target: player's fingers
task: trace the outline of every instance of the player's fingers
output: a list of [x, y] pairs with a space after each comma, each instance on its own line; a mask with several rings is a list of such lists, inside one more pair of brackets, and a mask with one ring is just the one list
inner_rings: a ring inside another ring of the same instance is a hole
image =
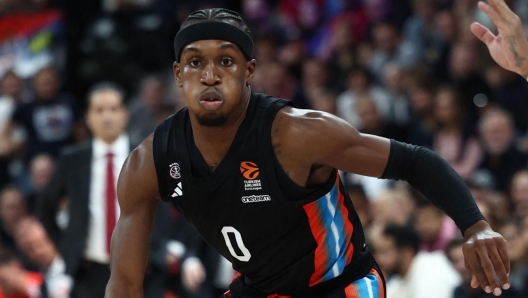
[[468, 245], [466, 243], [463, 247], [463, 250], [466, 262], [466, 267], [470, 272], [474, 276], [475, 276], [478, 281], [478, 283], [487, 293], [491, 292], [489, 285], [488, 280], [480, 263], [477, 255], [475, 251], [475, 244]]
[[480, 285], [479, 284], [478, 280], [475, 275], [472, 275], [471, 282], [470, 284], [472, 288], [476, 288]]
[[[507, 277], [508, 277], [507, 284], [503, 281], [503, 289], [504, 289], [508, 290], [511, 284], [509, 281], [510, 268], [510, 260], [507, 252], [505, 243], [503, 241], [502, 245], [498, 246], [497, 250], [502, 262], [504, 265]], [[502, 277], [501, 280], [502, 282]]]
[[[489, 242], [488, 241], [484, 242], [479, 242], [478, 247], [477, 253], [478, 253], [479, 264], [482, 269], [487, 280], [487, 286], [490, 288], [484, 288], [487, 293], [493, 292], [497, 296], [501, 294], [502, 292], [499, 285], [496, 277], [494, 265], [491, 260], [489, 254], [491, 250], [494, 250], [490, 246]], [[482, 280], [480, 280], [481, 284], [482, 286]]]
[[499, 277], [500, 283], [499, 287], [501, 285], [504, 290], [505, 289], [509, 288], [510, 283], [504, 262], [500, 255], [497, 247], [490, 247], [488, 251], [488, 254], [493, 265], [496, 275]]
[[472, 26], [470, 27], [471, 31], [476, 37], [487, 45], [491, 44], [495, 39], [496, 37], [490, 30], [479, 23], [476, 22], [470, 25]]

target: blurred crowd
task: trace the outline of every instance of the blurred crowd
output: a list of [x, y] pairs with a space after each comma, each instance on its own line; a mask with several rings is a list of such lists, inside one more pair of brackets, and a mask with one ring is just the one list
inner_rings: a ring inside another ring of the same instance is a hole
[[[225, 7], [241, 13], [253, 34], [258, 69], [251, 89], [294, 101], [297, 107], [321, 110], [339, 116], [362, 132], [428, 147], [445, 159], [466, 182], [481, 210], [493, 228], [504, 236], [511, 261], [511, 289], [503, 293], [503, 297], [528, 297], [528, 84], [525, 79], [496, 66], [485, 48], [469, 31], [469, 25], [475, 20], [493, 29], [493, 23], [477, 7], [477, 0], [112, 0], [90, 1], [45, 0], [0, 0], [0, 297], [29, 298], [101, 297], [109, 277], [107, 241], [120, 210], [115, 203], [115, 185], [119, 170], [130, 150], [154, 131], [156, 125], [183, 106], [181, 95], [172, 78], [173, 38], [188, 12], [207, 7]], [[367, 241], [385, 275], [389, 298], [457, 298], [490, 297], [482, 289], [472, 289], [463, 259], [463, 237], [453, 222], [406, 183], [342, 173], [349, 193], [366, 231]], [[227, 287], [234, 273], [229, 263], [206, 245], [175, 209], [163, 203], [158, 207], [145, 278], [145, 298], [218, 297]], [[528, 1], [504, 0], [527, 26], [528, 22]]]

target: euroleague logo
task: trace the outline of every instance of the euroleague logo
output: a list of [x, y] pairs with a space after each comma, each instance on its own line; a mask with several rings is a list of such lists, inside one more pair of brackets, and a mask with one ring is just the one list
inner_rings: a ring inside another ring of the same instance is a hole
[[240, 167], [241, 174], [248, 180], [253, 180], [259, 177], [259, 169], [256, 163], [248, 161], [243, 161], [245, 162], [241, 162]]

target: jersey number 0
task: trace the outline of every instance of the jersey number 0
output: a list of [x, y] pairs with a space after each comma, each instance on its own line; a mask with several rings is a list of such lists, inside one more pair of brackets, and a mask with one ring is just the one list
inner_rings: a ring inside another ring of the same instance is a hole
[[[229, 226], [224, 226], [221, 231], [224, 237], [226, 244], [227, 247], [232, 256], [239, 260], [244, 262], [248, 262], [250, 260], [251, 256], [250, 252], [249, 251], [245, 246], [242, 239], [240, 232], [233, 227]], [[237, 254], [233, 248], [231, 241], [229, 237], [229, 233], [233, 233], [236, 241], [236, 245], [237, 245], [242, 254], [241, 256]]]

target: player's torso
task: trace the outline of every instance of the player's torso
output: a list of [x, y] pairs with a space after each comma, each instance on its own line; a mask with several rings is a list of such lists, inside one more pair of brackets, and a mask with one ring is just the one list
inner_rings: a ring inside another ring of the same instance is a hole
[[288, 199], [282, 190], [277, 177], [277, 162], [273, 154], [270, 137], [271, 123], [275, 114], [285, 103], [254, 95], [251, 100], [246, 118], [242, 124], [229, 151], [214, 172], [210, 171], [194, 143], [187, 112], [182, 110], [174, 117], [169, 139], [165, 173], [158, 173], [165, 176], [164, 194], [181, 211], [207, 242], [233, 263], [234, 269], [246, 275], [246, 282], [265, 292], [279, 291], [294, 291], [327, 280], [340, 274], [352, 258], [354, 247], [350, 244], [357, 218], [350, 203], [343, 193], [343, 189], [335, 172], [325, 185], [309, 192], [299, 202]]

